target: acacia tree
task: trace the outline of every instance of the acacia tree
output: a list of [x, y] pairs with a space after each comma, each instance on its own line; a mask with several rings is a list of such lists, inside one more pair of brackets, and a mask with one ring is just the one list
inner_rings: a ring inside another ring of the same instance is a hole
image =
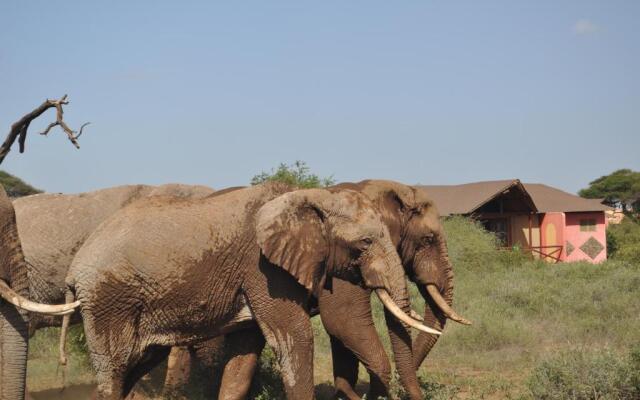
[[332, 176], [321, 178], [318, 175], [310, 173], [310, 169], [304, 161], [299, 160], [290, 165], [282, 163], [276, 168], [272, 169], [271, 172], [262, 172], [251, 179], [251, 184], [254, 185], [270, 181], [277, 181], [301, 188], [315, 188], [331, 186], [336, 182]]
[[608, 175], [602, 176], [591, 182], [588, 187], [579, 191], [580, 196], [586, 198], [599, 198], [604, 199], [604, 203], [613, 207], [620, 206], [624, 212], [640, 213], [640, 172], [633, 171], [629, 169], [619, 169]]

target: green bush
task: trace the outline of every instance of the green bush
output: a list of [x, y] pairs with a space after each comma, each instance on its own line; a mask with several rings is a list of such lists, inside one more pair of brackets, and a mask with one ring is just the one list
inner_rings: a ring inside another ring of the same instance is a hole
[[625, 217], [620, 224], [610, 224], [607, 231], [607, 245], [609, 258], [626, 261], [631, 263], [640, 264], [640, 224], [631, 217]]
[[565, 351], [554, 357], [540, 363], [533, 371], [528, 381], [528, 386], [534, 399], [549, 400], [573, 399], [578, 400], [630, 400], [640, 398], [640, 390], [638, 386], [640, 349], [635, 348], [628, 357], [621, 357], [615, 353], [608, 351], [585, 351], [585, 349], [577, 349]]
[[7, 193], [9, 197], [18, 197], [25, 196], [33, 194], [41, 193], [41, 190], [37, 189], [26, 183], [19, 178], [8, 173], [4, 171], [0, 171], [0, 185], [2, 185]]
[[278, 363], [274, 352], [268, 345], [263, 351], [260, 360], [259, 371], [254, 378], [248, 398], [259, 400], [284, 400], [286, 397], [282, 380], [279, 369]]
[[468, 218], [456, 216], [443, 219], [443, 225], [447, 241], [449, 256], [454, 263], [454, 267], [462, 266], [466, 270], [483, 270], [496, 261], [496, 250], [498, 246], [498, 241], [495, 235], [487, 231], [477, 222]]
[[318, 175], [310, 173], [310, 169], [304, 161], [297, 161], [290, 165], [282, 163], [276, 168], [271, 170], [271, 172], [262, 172], [251, 179], [251, 184], [254, 185], [272, 181], [282, 182], [292, 186], [296, 186], [303, 189], [325, 187], [333, 185], [335, 181], [332, 176], [321, 178]]

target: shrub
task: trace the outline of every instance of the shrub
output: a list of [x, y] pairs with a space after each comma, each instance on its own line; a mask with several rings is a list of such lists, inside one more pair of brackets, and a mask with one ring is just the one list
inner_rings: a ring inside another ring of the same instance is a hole
[[608, 254], [610, 258], [621, 260], [636, 264], [640, 264], [640, 224], [630, 217], [625, 217], [620, 224], [615, 224], [609, 225], [607, 232], [607, 246], [609, 252], [610, 246], [613, 251]]
[[578, 349], [562, 352], [557, 356], [542, 362], [534, 369], [528, 382], [528, 386], [534, 399], [548, 400], [563, 399], [586, 400], [606, 399], [617, 400], [630, 400], [640, 398], [640, 391], [638, 386], [640, 349], [635, 348], [628, 357], [622, 357], [609, 351], [584, 351], [584, 349]]
[[0, 185], [2, 185], [6, 191], [9, 197], [18, 197], [25, 196], [33, 194], [41, 193], [40, 189], [37, 189], [26, 183], [19, 178], [8, 173], [4, 171], [0, 171]]
[[282, 163], [275, 169], [272, 169], [270, 173], [264, 171], [259, 174], [254, 176], [251, 180], [251, 184], [254, 185], [272, 181], [276, 181], [299, 187], [304, 189], [311, 188], [326, 187], [335, 184], [333, 176], [322, 178], [315, 174], [310, 173], [310, 169], [304, 161], [297, 161], [290, 165]]
[[285, 392], [276, 357], [274, 352], [268, 345], [262, 352], [260, 359], [259, 371], [254, 378], [248, 398], [259, 400], [278, 400], [286, 398]]
[[449, 255], [456, 268], [459, 265], [464, 267], [465, 270], [480, 270], [485, 269], [487, 265], [492, 264], [496, 258], [496, 250], [498, 246], [498, 242], [495, 235], [485, 230], [478, 222], [465, 217], [458, 216], [454, 216], [443, 219], [443, 225], [447, 240]]

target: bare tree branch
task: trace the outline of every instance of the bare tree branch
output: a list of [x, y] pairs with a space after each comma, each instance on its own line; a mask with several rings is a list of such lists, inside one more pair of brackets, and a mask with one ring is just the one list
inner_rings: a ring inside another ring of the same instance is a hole
[[35, 109], [21, 118], [11, 126], [11, 129], [4, 142], [0, 147], [0, 164], [2, 163], [17, 138], [19, 143], [19, 152], [23, 153], [25, 149], [25, 143], [28, 130], [30, 123], [41, 115], [50, 108], [56, 108], [56, 121], [48, 125], [46, 129], [40, 134], [44, 135], [48, 134], [50, 130], [56, 126], [60, 126], [67, 135], [72, 144], [77, 148], [80, 148], [77, 139], [82, 133], [83, 128], [90, 123], [86, 123], [82, 125], [78, 134], [70, 128], [65, 122], [63, 118], [64, 111], [62, 106], [69, 104], [66, 93], [60, 100], [52, 100], [48, 99]]

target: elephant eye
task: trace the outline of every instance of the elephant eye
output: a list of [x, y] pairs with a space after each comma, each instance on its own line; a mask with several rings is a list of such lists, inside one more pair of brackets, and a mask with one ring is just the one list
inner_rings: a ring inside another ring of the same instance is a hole
[[373, 242], [373, 239], [369, 237], [367, 237], [362, 239], [357, 242], [356, 247], [360, 249], [361, 250], [365, 250], [370, 247]]
[[422, 240], [423, 243], [427, 245], [430, 245], [434, 243], [435, 241], [435, 235], [432, 233], [425, 235]]

